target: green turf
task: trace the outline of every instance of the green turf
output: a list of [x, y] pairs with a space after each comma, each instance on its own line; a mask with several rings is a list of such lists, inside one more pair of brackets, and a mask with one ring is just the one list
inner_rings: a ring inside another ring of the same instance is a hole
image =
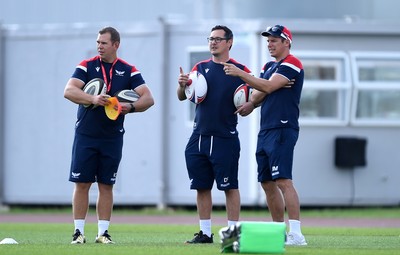
[[[20, 244], [16, 245], [0, 245], [0, 254], [29, 254], [33, 255], [68, 254], [90, 255], [117, 254], [154, 254], [158, 255], [169, 254], [201, 255], [220, 254], [218, 231], [222, 226], [214, 226], [213, 231], [216, 235], [213, 245], [184, 245], [183, 241], [191, 238], [193, 233], [199, 229], [197, 225], [188, 226], [170, 225], [155, 225], [111, 224], [110, 233], [115, 241], [116, 245], [102, 245], [94, 243], [97, 228], [96, 224], [87, 224], [85, 229], [88, 243], [84, 245], [70, 245], [72, 230], [72, 224], [48, 224], [0, 223], [0, 240], [6, 237], [11, 237], [17, 240]], [[307, 247], [287, 247], [285, 254], [308, 255], [327, 254], [325, 255], [346, 254], [365, 255], [400, 254], [400, 230], [395, 228], [318, 228], [303, 226], [303, 230], [309, 244]], [[361, 208], [345, 209], [341, 208], [307, 209], [302, 209], [302, 217], [349, 218], [398, 218], [400, 214], [400, 208]], [[139, 210], [125, 209], [116, 209], [113, 214], [142, 215], [192, 215], [196, 218], [196, 212], [177, 208], [164, 210], [157, 210], [153, 208], [143, 208]], [[72, 212], [70, 208], [12, 208], [7, 212], [0, 212], [0, 216], [4, 214], [24, 214], [28, 213], [38, 214], [42, 213], [63, 214]], [[266, 209], [242, 210], [241, 216], [258, 216], [269, 215]], [[224, 210], [215, 210], [212, 215], [225, 215]], [[90, 213], [94, 213], [92, 209]]]
[[[214, 244], [198, 245], [187, 245], [182, 242], [190, 238], [199, 226], [161, 225], [145, 224], [141, 225], [127, 224], [111, 224], [110, 233], [117, 244], [113, 245], [94, 244], [97, 228], [96, 224], [86, 224], [85, 233], [88, 242], [83, 245], [70, 245], [72, 231], [71, 224], [50, 224], [0, 223], [0, 239], [11, 237], [18, 241], [19, 245], [0, 245], [0, 254], [15, 255], [23, 254], [38, 255], [48, 255], [52, 254], [63, 255], [77, 254], [82, 255], [113, 255], [136, 254], [177, 255], [181, 254], [188, 255], [199, 255], [220, 254], [219, 235], [215, 236]], [[306, 236], [309, 245], [305, 247], [287, 247], [285, 254], [308, 255], [333, 255], [337, 254], [360, 255], [400, 254], [400, 230], [395, 228], [316, 228], [304, 227], [303, 231]], [[213, 230], [216, 234], [221, 226], [213, 226]]]

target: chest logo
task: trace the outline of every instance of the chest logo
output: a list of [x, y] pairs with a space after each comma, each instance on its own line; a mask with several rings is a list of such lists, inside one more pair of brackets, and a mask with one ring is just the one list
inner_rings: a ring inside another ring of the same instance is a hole
[[117, 76], [124, 76], [125, 72], [126, 71], [121, 71], [115, 70]]

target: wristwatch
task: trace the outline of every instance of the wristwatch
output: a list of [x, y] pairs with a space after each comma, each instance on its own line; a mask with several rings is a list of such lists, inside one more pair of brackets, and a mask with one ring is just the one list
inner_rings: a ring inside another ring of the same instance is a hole
[[133, 103], [130, 103], [131, 108], [129, 112], [131, 113], [135, 112], [136, 109]]

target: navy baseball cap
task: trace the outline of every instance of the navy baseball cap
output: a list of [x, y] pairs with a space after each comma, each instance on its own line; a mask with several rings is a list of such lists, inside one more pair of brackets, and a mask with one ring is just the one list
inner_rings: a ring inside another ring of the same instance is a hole
[[289, 40], [291, 44], [292, 42], [292, 35], [289, 29], [281, 25], [276, 25], [272, 27], [267, 27], [267, 28], [263, 33], [262, 31], [261, 35], [267, 37], [271, 35], [272, 36], [276, 37], [280, 37], [284, 39]]

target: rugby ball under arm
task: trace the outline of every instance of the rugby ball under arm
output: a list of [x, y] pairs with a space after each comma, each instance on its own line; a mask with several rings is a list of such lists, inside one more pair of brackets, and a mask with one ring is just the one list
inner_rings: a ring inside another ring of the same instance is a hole
[[136, 91], [132, 90], [123, 90], [116, 92], [114, 95], [118, 100], [120, 102], [132, 103], [137, 101], [140, 97], [140, 96]]
[[[96, 78], [89, 81], [89, 82], [84, 85], [83, 90], [86, 93], [92, 95], [97, 95], [106, 94], [107, 88], [106, 84], [105, 84], [104, 80], [103, 80], [99, 78]], [[83, 106], [86, 107], [92, 106], [93, 105], [87, 104]]]
[[238, 86], [234, 93], [233, 100], [233, 102], [236, 108], [238, 109], [245, 104], [245, 103], [250, 101], [251, 93], [252, 93], [252, 89], [249, 85], [245, 84], [240, 84], [242, 85]]

